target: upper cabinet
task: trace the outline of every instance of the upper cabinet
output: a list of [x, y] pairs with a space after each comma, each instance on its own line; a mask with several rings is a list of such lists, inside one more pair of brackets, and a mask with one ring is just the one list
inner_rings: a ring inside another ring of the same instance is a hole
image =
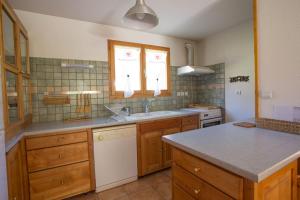
[[15, 41], [15, 25], [13, 19], [9, 16], [8, 12], [4, 9], [2, 9], [2, 20], [3, 40], [3, 46], [4, 62], [9, 65], [14, 67], [18, 67], [16, 65], [16, 60]]
[[20, 54], [21, 64], [21, 69], [22, 73], [27, 74], [29, 74], [29, 68], [28, 51], [28, 40], [26, 36], [25, 36], [21, 31], [19, 35], [20, 41], [19, 39], [20, 47], [20, 52], [21, 56]]
[[18, 91], [18, 78], [17, 74], [11, 72], [7, 70], [5, 74], [6, 78], [6, 92], [7, 98], [8, 116], [8, 120], [9, 124], [12, 124], [19, 121], [20, 118], [19, 118]]
[[1, 46], [0, 51], [1, 55], [2, 87], [3, 109], [4, 122], [6, 134], [6, 140], [9, 140], [21, 131], [21, 129], [31, 122], [32, 115], [31, 114], [31, 85], [30, 80], [28, 40], [27, 32], [12, 8], [10, 6], [5, 0], [0, 0], [1, 9], [0, 10], [0, 37], [2, 41], [0, 42]]

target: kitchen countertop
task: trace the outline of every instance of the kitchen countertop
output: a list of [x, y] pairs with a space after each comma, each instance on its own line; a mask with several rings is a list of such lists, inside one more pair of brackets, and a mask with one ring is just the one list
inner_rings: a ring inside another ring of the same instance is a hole
[[300, 157], [300, 135], [292, 134], [257, 128], [244, 128], [235, 126], [231, 123], [195, 130], [162, 137], [164, 141], [195, 156], [214, 164], [218, 166], [255, 182], [259, 182], [263, 180], [291, 162]]
[[127, 121], [125, 119], [121, 120], [115, 120], [110, 117], [104, 118], [97, 118], [88, 120], [76, 121], [61, 121], [55, 122], [33, 123], [28, 127], [21, 133], [16, 136], [6, 143], [6, 153], [19, 141], [25, 136], [30, 136], [42, 134], [47, 133], [51, 133], [60, 132], [79, 129], [90, 128], [98, 128], [114, 126], [130, 124], [135, 124], [133, 123], [155, 120], [160, 119], [164, 119], [190, 115], [198, 113], [196, 112], [180, 110], [175, 110], [176, 114], [164, 116], [152, 117], [148, 119], [133, 120]]

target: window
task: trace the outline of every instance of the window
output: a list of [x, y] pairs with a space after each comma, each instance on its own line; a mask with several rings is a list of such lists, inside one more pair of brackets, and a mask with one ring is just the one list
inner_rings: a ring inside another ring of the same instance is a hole
[[142, 97], [151, 96], [166, 96], [171, 95], [170, 74], [170, 48], [140, 44], [109, 40], [108, 43], [109, 50], [110, 76], [110, 85], [111, 83], [110, 92], [112, 98]]

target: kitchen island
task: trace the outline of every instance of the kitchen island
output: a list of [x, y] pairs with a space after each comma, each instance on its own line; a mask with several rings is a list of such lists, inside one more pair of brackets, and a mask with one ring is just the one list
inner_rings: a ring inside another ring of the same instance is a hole
[[235, 126], [230, 123], [204, 129], [200, 129], [192, 131], [180, 133], [163, 137], [163, 141], [169, 143], [173, 148], [173, 199], [178, 200], [191, 199], [252, 199], [256, 200], [265, 199], [277, 200], [293, 199], [297, 199], [297, 161], [300, 155], [300, 135], [284, 133], [265, 129], [255, 128], [244, 128]]

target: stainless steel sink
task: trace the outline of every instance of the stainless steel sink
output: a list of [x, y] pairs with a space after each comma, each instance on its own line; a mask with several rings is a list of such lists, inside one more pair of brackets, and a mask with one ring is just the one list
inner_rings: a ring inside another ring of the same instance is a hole
[[124, 118], [128, 121], [138, 120], [145, 119], [155, 118], [160, 117], [176, 115], [180, 114], [180, 112], [176, 111], [154, 111], [156, 112], [142, 113], [138, 113], [132, 114], [129, 116], [124, 116]]

